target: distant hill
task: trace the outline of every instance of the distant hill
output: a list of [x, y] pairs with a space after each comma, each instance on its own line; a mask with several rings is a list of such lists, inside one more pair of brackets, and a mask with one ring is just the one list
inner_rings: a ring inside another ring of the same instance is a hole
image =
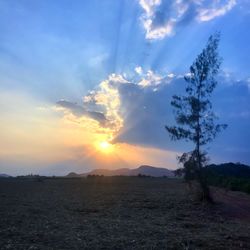
[[0, 174], [0, 178], [8, 178], [12, 176], [5, 174]]
[[[112, 170], [106, 169], [95, 169], [91, 171], [86, 173], [78, 174], [73, 172], [69, 173], [66, 177], [72, 178], [77, 177], [85, 177], [89, 175], [93, 175], [114, 176], [132, 176], [143, 175], [155, 177], [161, 177], [165, 176], [170, 177], [174, 177], [174, 171], [165, 168], [161, 168], [145, 165], [143, 165], [134, 169], [124, 168]], [[223, 164], [212, 164], [206, 167], [207, 174], [210, 176], [222, 176], [227, 177], [246, 178], [250, 178], [250, 166], [238, 163], [225, 163]]]
[[123, 168], [114, 170], [102, 169], [96, 169], [91, 171], [87, 173], [81, 174], [81, 176], [94, 175], [112, 176], [118, 176], [122, 175], [126, 176], [131, 174], [128, 173], [130, 173], [130, 169], [126, 168]]
[[250, 166], [245, 165], [240, 163], [226, 163], [218, 165], [213, 164], [206, 167], [205, 171], [206, 171], [207, 180], [210, 185], [217, 186], [229, 189], [235, 191], [242, 191], [250, 194]]
[[208, 174], [212, 174], [222, 176], [228, 177], [245, 178], [250, 178], [250, 166], [245, 165], [240, 163], [233, 163], [229, 162], [231, 163], [227, 163], [216, 165], [217, 164], [212, 164], [206, 167], [206, 170]]
[[169, 177], [174, 177], [174, 172], [168, 169], [164, 168], [160, 168], [144, 165], [138, 168], [130, 170], [130, 175], [137, 175], [141, 174], [142, 175], [146, 175], [156, 177], [168, 176]]
[[72, 173], [74, 172], [70, 173], [65, 177], [73, 178], [74, 177], [84, 177], [90, 175], [94, 175], [113, 176], [132, 176], [143, 175], [155, 177], [161, 177], [165, 176], [170, 177], [174, 177], [174, 172], [170, 170], [165, 168], [161, 168], [144, 165], [134, 169], [124, 168], [112, 170], [104, 169], [96, 169], [91, 171], [87, 173], [80, 174]]
[[70, 172], [66, 177], [70, 178], [79, 177], [79, 175], [74, 172]]

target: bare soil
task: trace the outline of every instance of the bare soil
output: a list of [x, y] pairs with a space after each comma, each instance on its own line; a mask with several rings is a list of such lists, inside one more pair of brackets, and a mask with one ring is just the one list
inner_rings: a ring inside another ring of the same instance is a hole
[[190, 195], [186, 186], [181, 180], [158, 178], [119, 177], [107, 177], [91, 179], [47, 179], [42, 182], [31, 179], [0, 179], [0, 249], [170, 249], [250, 249], [250, 222], [249, 218], [250, 210], [250, 196], [240, 193], [228, 192], [218, 189], [213, 189], [214, 196], [217, 203], [213, 205], [199, 203]]
[[225, 218], [226, 217], [232, 219], [236, 219], [250, 223], [250, 195], [245, 193], [233, 191], [229, 191], [224, 189], [212, 188], [212, 191], [214, 199], [220, 205], [219, 207]]

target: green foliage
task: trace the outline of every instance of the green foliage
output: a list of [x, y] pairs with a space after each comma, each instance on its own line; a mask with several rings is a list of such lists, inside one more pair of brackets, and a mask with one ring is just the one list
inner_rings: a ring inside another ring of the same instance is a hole
[[208, 42], [206, 46], [190, 67], [190, 73], [184, 77], [187, 84], [186, 89], [186, 95], [182, 96], [174, 95], [171, 102], [174, 109], [176, 122], [178, 126], [165, 126], [172, 140], [179, 140], [183, 139], [194, 143], [196, 148], [192, 151], [184, 154], [179, 158], [179, 162], [183, 164], [186, 178], [196, 177], [199, 181], [206, 196], [208, 196], [208, 189], [206, 185], [202, 170], [202, 167], [207, 163], [206, 153], [201, 150], [201, 147], [212, 141], [221, 130], [225, 129], [227, 125], [223, 124], [217, 124], [215, 121], [217, 118], [212, 110], [212, 105], [210, 98], [213, 91], [217, 84], [217, 82], [215, 78], [219, 70], [221, 62], [221, 59], [218, 54], [218, 46], [220, 38], [220, 34], [216, 33], [208, 39]]
[[210, 165], [205, 168], [205, 171], [208, 184], [229, 189], [233, 191], [240, 191], [245, 192], [250, 194], [250, 167], [242, 164], [226, 163], [227, 164], [214, 165]]
[[227, 163], [216, 165], [217, 164], [212, 164], [206, 167], [205, 170], [207, 173], [208, 174], [221, 175], [219, 176], [231, 177], [247, 179], [250, 179], [250, 166], [245, 165], [240, 163], [233, 163], [229, 162], [231, 163]]
[[209, 184], [215, 186], [221, 187], [229, 189], [233, 191], [241, 191], [250, 194], [250, 180], [248, 179], [232, 177], [218, 176], [208, 176], [207, 179]]
[[199, 143], [200, 146], [204, 145], [212, 141], [215, 137], [222, 129], [226, 128], [226, 124], [216, 124], [215, 121], [217, 118], [212, 110], [212, 104], [209, 98], [217, 84], [215, 77], [218, 72], [221, 63], [221, 59], [218, 55], [218, 46], [220, 37], [218, 33], [210, 37], [206, 47], [190, 67], [190, 73], [186, 76], [184, 78], [187, 83], [186, 91], [187, 95], [185, 96], [180, 96], [174, 95], [171, 104], [174, 108], [175, 112], [176, 123], [181, 126], [166, 126], [166, 128], [173, 140], [178, 140], [183, 139], [194, 142], [195, 144]]

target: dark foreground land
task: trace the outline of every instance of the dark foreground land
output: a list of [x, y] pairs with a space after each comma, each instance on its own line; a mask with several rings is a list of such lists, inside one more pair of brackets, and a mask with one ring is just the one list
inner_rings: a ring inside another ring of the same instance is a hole
[[103, 178], [81, 179], [47, 179], [43, 181], [19, 179], [0, 179], [0, 249], [228, 249], [250, 249], [250, 224], [248, 207], [250, 199], [247, 195], [221, 191], [217, 191], [215, 195], [221, 202], [213, 206], [203, 205], [193, 200], [188, 193], [186, 185], [180, 180], [173, 180], [161, 178], [114, 177], [107, 177]]

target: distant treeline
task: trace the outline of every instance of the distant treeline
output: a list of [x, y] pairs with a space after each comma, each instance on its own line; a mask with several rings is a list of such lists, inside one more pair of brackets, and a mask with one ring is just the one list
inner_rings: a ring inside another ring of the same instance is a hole
[[213, 164], [206, 167], [205, 168], [205, 172], [209, 185], [210, 185], [227, 188], [233, 191], [242, 191], [247, 193], [250, 194], [250, 167], [246, 165], [239, 163], [226, 163], [224, 164], [217, 165]]

